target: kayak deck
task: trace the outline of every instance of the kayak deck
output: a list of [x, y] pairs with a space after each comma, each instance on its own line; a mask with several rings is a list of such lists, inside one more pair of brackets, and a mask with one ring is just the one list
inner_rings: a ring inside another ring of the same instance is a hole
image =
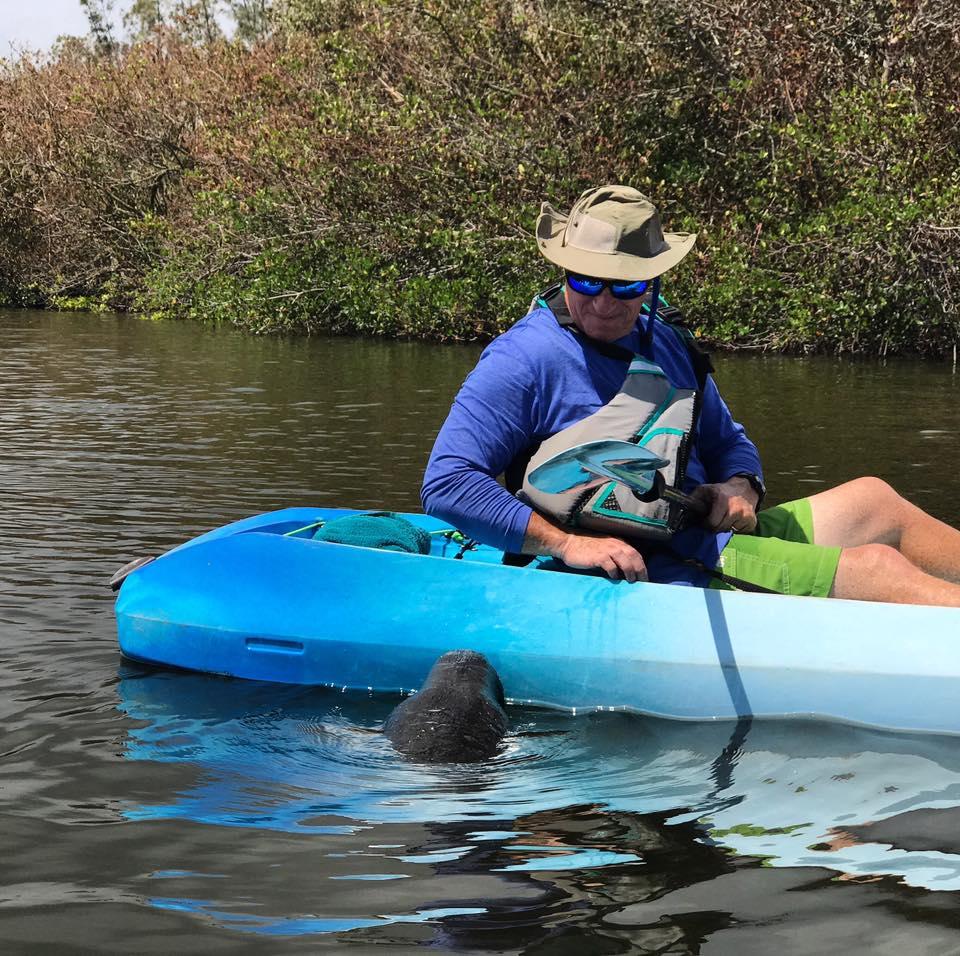
[[[679, 586], [615, 582], [599, 577], [502, 566], [500, 551], [482, 545], [454, 560], [462, 544], [440, 533], [433, 534], [431, 555], [416, 555], [325, 543], [296, 532], [315, 522], [358, 512], [295, 508], [243, 520], [194, 539], [130, 574], [119, 592], [116, 609], [121, 651], [137, 660], [250, 679], [387, 691], [407, 691], [419, 687], [434, 660], [447, 649], [470, 648], [486, 655], [497, 669], [511, 700], [572, 710], [621, 709], [680, 719], [736, 719], [748, 717], [810, 715], [894, 729], [960, 732], [960, 610], [707, 590]], [[403, 515], [432, 533], [445, 530], [435, 518]]]

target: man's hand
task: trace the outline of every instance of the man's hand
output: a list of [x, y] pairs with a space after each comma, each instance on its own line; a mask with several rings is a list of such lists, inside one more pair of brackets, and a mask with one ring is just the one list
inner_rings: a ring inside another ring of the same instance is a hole
[[624, 540], [616, 537], [581, 533], [567, 535], [567, 540], [556, 556], [571, 568], [600, 568], [613, 580], [623, 579], [630, 583], [649, 580], [643, 556], [631, 545]]
[[709, 513], [703, 521], [704, 526], [713, 531], [722, 531], [731, 530], [737, 533], [749, 534], [755, 530], [757, 525], [756, 506], [759, 497], [748, 480], [738, 475], [721, 483], [700, 485], [693, 491], [692, 496], [703, 501], [709, 507]]
[[648, 580], [646, 567], [642, 556], [636, 548], [620, 538], [587, 532], [569, 532], [534, 512], [527, 527], [523, 548], [524, 553], [554, 556], [572, 568], [600, 568], [613, 580], [623, 579], [631, 583]]

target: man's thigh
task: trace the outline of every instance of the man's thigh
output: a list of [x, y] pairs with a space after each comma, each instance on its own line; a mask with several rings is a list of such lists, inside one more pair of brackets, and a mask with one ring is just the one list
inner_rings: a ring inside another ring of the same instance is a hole
[[877, 543], [895, 545], [903, 524], [905, 508], [910, 508], [889, 485], [877, 478], [865, 477], [849, 481], [805, 499], [810, 505], [815, 544], [848, 548]]
[[749, 535], [734, 534], [721, 556], [721, 570], [727, 574], [784, 594], [825, 597], [830, 594], [842, 550], [838, 547], [814, 543], [813, 514], [809, 499], [802, 499], [760, 511], [756, 534]]

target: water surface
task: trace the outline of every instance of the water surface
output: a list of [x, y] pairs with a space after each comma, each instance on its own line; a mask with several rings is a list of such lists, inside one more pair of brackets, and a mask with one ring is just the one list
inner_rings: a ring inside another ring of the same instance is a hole
[[[514, 732], [500, 758], [475, 767], [424, 769], [401, 762], [377, 731], [395, 701], [152, 670], [120, 661], [106, 580], [120, 564], [236, 518], [292, 504], [415, 509], [422, 466], [452, 396], [480, 347], [358, 341], [253, 339], [225, 330], [107, 316], [67, 316], [0, 312], [0, 727], [0, 824], [6, 864], [0, 886], [0, 939], [6, 951], [191, 952], [282, 952], [430, 946], [441, 951], [595, 953], [960, 952], [960, 738], [894, 735], [822, 723], [686, 724], [609, 714], [586, 717], [513, 709]], [[879, 474], [943, 519], [960, 525], [958, 378], [948, 364], [719, 356], [720, 388], [763, 452], [772, 501], [786, 500], [865, 473]]]

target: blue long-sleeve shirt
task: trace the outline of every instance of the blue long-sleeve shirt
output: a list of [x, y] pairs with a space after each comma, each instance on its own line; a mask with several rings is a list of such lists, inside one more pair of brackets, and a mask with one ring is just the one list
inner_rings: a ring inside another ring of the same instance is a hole
[[[427, 466], [421, 494], [424, 509], [479, 540], [507, 551], [520, 552], [532, 510], [495, 480], [523, 450], [581, 420], [608, 403], [624, 385], [626, 362], [604, 355], [559, 325], [550, 311], [542, 307], [524, 317], [485, 348], [478, 363], [463, 384], [438, 435]], [[761, 474], [758, 451], [731, 415], [711, 377], [703, 393], [700, 416], [690, 454], [684, 488], [688, 492], [699, 484], [723, 481], [738, 473]], [[698, 388], [688, 351], [675, 332], [660, 321], [653, 322], [651, 336], [645, 335], [645, 316], [634, 331], [615, 343], [656, 362], [676, 388]], [[694, 527], [674, 536], [671, 546], [676, 553], [714, 565], [731, 535]], [[672, 560], [656, 558], [647, 562], [651, 580], [702, 584], [699, 576]]]

